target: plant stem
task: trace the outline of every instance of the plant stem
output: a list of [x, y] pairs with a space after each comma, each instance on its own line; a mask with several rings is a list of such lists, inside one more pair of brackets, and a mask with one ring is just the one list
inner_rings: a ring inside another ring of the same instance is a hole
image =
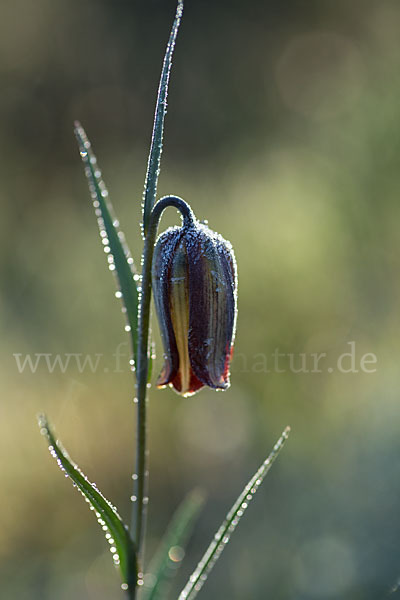
[[130, 600], [136, 600], [137, 585], [133, 585], [131, 586], [129, 586], [127, 590], [127, 599]]
[[175, 196], [166, 196], [158, 201], [152, 210], [143, 250], [141, 292], [139, 307], [138, 340], [136, 374], [137, 384], [137, 435], [136, 466], [134, 482], [134, 499], [132, 509], [132, 524], [131, 529], [135, 540], [139, 563], [143, 570], [144, 539], [146, 524], [148, 496], [147, 497], [148, 479], [147, 418], [147, 390], [149, 363], [149, 341], [152, 261], [158, 226], [162, 212], [169, 206], [173, 206], [179, 210], [183, 216], [184, 226], [189, 226], [194, 223], [195, 218], [189, 205], [180, 198]]

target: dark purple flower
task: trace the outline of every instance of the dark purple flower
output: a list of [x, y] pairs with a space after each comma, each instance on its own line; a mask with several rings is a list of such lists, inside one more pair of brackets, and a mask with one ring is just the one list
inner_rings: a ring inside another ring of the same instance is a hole
[[185, 396], [193, 394], [204, 386], [222, 390], [229, 387], [229, 367], [233, 349], [236, 319], [236, 296], [237, 280], [235, 259], [230, 243], [204, 225], [194, 220], [191, 224], [169, 229], [159, 236], [154, 252], [152, 275], [152, 283], [156, 309], [164, 348], [164, 365], [157, 384], [159, 388], [170, 384], [177, 392]]

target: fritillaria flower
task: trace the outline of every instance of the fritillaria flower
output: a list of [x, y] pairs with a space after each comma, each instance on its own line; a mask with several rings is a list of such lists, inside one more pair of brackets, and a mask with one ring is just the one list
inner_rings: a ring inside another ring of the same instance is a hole
[[176, 391], [184, 396], [192, 395], [204, 386], [219, 390], [229, 388], [229, 367], [233, 349], [236, 319], [236, 296], [237, 280], [235, 259], [230, 243], [201, 223], [194, 219], [188, 224], [168, 229], [158, 239], [154, 252], [152, 272], [152, 283], [156, 309], [164, 350], [164, 365], [157, 384], [159, 388], [170, 384]]

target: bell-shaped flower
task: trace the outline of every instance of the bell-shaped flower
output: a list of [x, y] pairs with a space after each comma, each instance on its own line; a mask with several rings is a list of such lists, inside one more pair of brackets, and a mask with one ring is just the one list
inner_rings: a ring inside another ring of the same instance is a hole
[[236, 320], [236, 296], [237, 284], [236, 263], [231, 245], [219, 235], [194, 219], [191, 223], [169, 229], [159, 236], [154, 252], [152, 272], [152, 283], [156, 309], [164, 350], [164, 365], [157, 384], [159, 388], [169, 384], [179, 393], [185, 396], [192, 395], [205, 385], [221, 391], [229, 387], [229, 368], [233, 350]]

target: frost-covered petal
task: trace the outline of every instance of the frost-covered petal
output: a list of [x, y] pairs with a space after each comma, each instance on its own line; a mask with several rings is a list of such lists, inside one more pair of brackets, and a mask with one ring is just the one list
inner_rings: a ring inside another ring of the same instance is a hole
[[168, 230], [159, 237], [154, 251], [152, 269], [152, 284], [155, 306], [159, 324], [161, 337], [164, 351], [164, 364], [157, 383], [158, 387], [163, 387], [172, 381], [176, 377], [179, 366], [179, 357], [171, 318], [169, 292], [169, 274], [176, 246], [178, 245], [182, 234], [181, 228], [174, 228]]
[[188, 259], [185, 241], [184, 233], [175, 248], [169, 269], [168, 278], [168, 291], [171, 319], [179, 360], [178, 370], [175, 377], [171, 381], [174, 388], [180, 393], [185, 396], [191, 395], [204, 385], [195, 377], [192, 371], [189, 353], [188, 343], [189, 331], [189, 276]]
[[229, 243], [206, 227], [201, 226], [186, 237], [189, 271], [189, 337], [188, 341], [190, 361], [195, 374], [204, 384], [217, 389], [226, 389], [229, 385], [229, 366], [234, 338], [236, 315], [236, 272], [234, 256]]

